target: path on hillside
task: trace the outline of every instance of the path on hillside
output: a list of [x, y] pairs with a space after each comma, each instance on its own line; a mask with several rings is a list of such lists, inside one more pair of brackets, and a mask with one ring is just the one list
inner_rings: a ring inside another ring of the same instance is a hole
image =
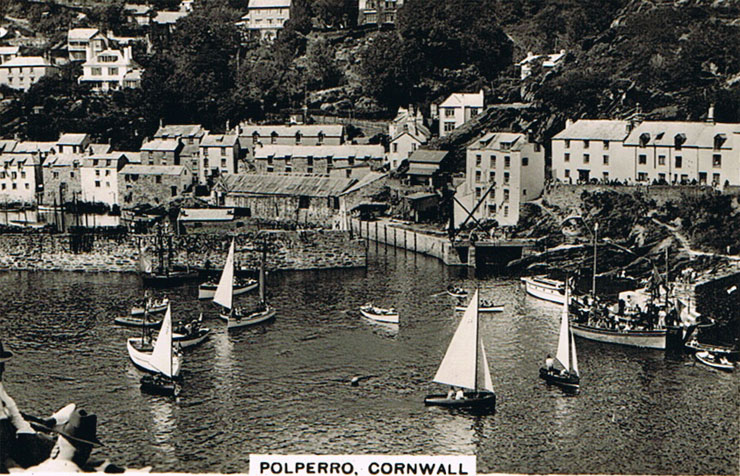
[[650, 217], [654, 223], [668, 230], [679, 243], [682, 250], [686, 252], [691, 257], [706, 256], [724, 258], [731, 261], [740, 261], [740, 256], [726, 254], [713, 252], [706, 252], [693, 249], [689, 240], [680, 230], [680, 226], [671, 225], [660, 221], [654, 217]]

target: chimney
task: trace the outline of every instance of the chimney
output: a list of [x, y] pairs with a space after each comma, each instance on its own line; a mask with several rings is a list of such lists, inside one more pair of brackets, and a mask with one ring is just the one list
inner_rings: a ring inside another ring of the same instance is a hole
[[93, 61], [94, 57], [94, 53], [93, 46], [92, 42], [89, 42], [86, 46], [86, 62], [89, 62]]
[[162, 128], [163, 126], [163, 120], [161, 117], [159, 120], [159, 128]]
[[132, 47], [129, 43], [128, 45], [124, 46], [123, 52], [125, 61], [129, 63], [132, 59]]
[[715, 108], [714, 104], [710, 104], [707, 115], [706, 122], [714, 124], [715, 120], [714, 116]]
[[566, 128], [567, 128], [571, 127], [574, 123], [575, 122], [571, 119], [570, 118], [566, 119]]

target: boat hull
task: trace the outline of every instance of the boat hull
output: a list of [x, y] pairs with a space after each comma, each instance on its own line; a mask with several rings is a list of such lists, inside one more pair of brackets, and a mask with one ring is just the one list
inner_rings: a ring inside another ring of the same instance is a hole
[[623, 331], [590, 327], [573, 322], [571, 325], [572, 332], [575, 336], [590, 340], [613, 344], [655, 349], [665, 350], [666, 334], [666, 330], [644, 331]]
[[429, 394], [424, 400], [425, 406], [437, 406], [449, 408], [473, 411], [494, 411], [495, 407], [496, 397], [494, 393], [488, 392], [464, 392], [465, 398], [461, 399], [447, 398], [447, 394]]
[[135, 327], [142, 328], [140, 327], [153, 328], [158, 328], [161, 326], [162, 320], [154, 321], [145, 320], [141, 318], [130, 317], [126, 316], [122, 316], [114, 318], [114, 323], [120, 325]]
[[[147, 353], [136, 349], [135, 344], [141, 344], [142, 339], [137, 337], [135, 338], [129, 338], [127, 341], [127, 348], [130, 359], [138, 369], [155, 374], [161, 373], [156, 369], [150, 364], [151, 353]], [[176, 355], [173, 358], [173, 374], [175, 377], [179, 376], [181, 364], [180, 358]]]
[[142, 392], [152, 395], [171, 396], [177, 397], [180, 392], [180, 386], [175, 382], [169, 379], [164, 379], [158, 382], [153, 376], [145, 375], [140, 381], [140, 388]]
[[468, 293], [456, 293], [448, 290], [447, 293], [449, 295], [453, 297], [460, 298], [464, 298], [468, 296]]
[[712, 361], [709, 357], [709, 352], [697, 352], [695, 355], [696, 359], [703, 364], [713, 368], [725, 371], [730, 372], [734, 371], [734, 364], [731, 363], [727, 364], [720, 363]]
[[234, 318], [222, 312], [219, 314], [220, 318], [227, 322], [227, 329], [230, 330], [244, 327], [258, 324], [269, 320], [275, 317], [276, 311], [273, 307], [268, 306], [266, 310], [264, 311], [252, 313], [241, 318]]
[[175, 286], [198, 278], [199, 276], [198, 271], [173, 271], [166, 275], [162, 275], [150, 273], [140, 275], [145, 286], [160, 287]]
[[164, 304], [157, 305], [145, 310], [143, 307], [133, 307], [130, 313], [132, 317], [133, 316], [140, 316], [146, 313], [153, 314], [159, 313], [163, 313], [166, 311], [168, 303], [162, 303]]
[[372, 320], [380, 322], [396, 324], [400, 323], [399, 322], [399, 313], [389, 314], [377, 314], [373, 313], [361, 308], [360, 311], [363, 317]]
[[550, 284], [546, 282], [542, 282], [531, 278], [526, 277], [520, 279], [524, 284], [526, 292], [536, 298], [559, 304], [563, 304], [565, 300], [564, 289], [562, 285]]
[[[504, 306], [490, 306], [486, 307], [479, 307], [478, 312], [489, 313], [499, 312], [503, 312], [504, 308]], [[455, 309], [457, 311], [465, 311], [467, 307], [463, 306], [456, 306]]]
[[544, 379], [548, 384], [557, 385], [565, 388], [574, 389], [579, 388], [580, 378], [576, 375], [562, 375], [558, 372], [549, 371], [545, 368], [540, 368], [539, 373], [540, 378]]
[[[211, 299], [215, 296], [217, 285], [208, 285], [200, 284], [199, 289], [198, 298], [202, 300]], [[232, 293], [234, 296], [243, 294], [251, 291], [258, 288], [259, 283], [255, 282], [244, 286], [238, 287], [234, 287]]]
[[210, 333], [210, 328], [202, 328], [194, 335], [173, 334], [173, 342], [177, 344], [184, 349], [195, 346], [203, 342], [209, 337]]

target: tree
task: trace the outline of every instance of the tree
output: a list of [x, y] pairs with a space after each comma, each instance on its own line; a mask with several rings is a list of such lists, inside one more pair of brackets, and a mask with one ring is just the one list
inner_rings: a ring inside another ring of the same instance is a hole
[[342, 73], [337, 64], [334, 50], [328, 41], [320, 38], [309, 43], [307, 49], [307, 87], [311, 89], [323, 89], [333, 87], [338, 85], [342, 78]]
[[365, 93], [375, 98], [380, 102], [388, 106], [395, 107], [401, 105], [408, 104], [413, 88], [419, 77], [419, 73], [410, 66], [401, 39], [393, 32], [377, 34], [361, 54], [360, 72], [363, 78], [362, 86]]

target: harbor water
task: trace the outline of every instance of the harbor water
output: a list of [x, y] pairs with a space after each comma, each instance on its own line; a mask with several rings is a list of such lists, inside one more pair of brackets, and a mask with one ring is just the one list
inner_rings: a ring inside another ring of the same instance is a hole
[[[203, 312], [205, 325], [214, 329], [209, 341], [185, 352], [183, 391], [178, 399], [145, 395], [139, 389], [140, 374], [126, 355], [126, 339], [140, 332], [113, 324], [113, 318], [127, 313], [134, 301], [143, 297], [142, 283], [135, 274], [8, 272], [0, 274], [0, 339], [16, 354], [6, 366], [4, 385], [24, 412], [44, 417], [71, 401], [98, 415], [98, 437], [106, 444], [92, 454], [131, 467], [151, 465], [156, 472], [247, 472], [250, 453], [306, 454], [477, 454], [479, 472], [534, 473], [737, 474], [740, 455], [740, 377], [686, 361], [665, 360], [664, 353], [576, 340], [582, 377], [580, 394], [571, 397], [537, 378], [546, 353], [555, 353], [561, 307], [527, 296], [516, 279], [494, 277], [473, 280], [465, 268], [448, 268], [435, 259], [371, 244], [367, 269], [272, 273], [268, 277], [268, 298], [279, 310], [273, 323], [227, 333], [214, 304], [197, 300], [197, 284], [168, 289], [175, 320], [193, 319]], [[426, 393], [447, 390], [430, 382], [462, 314], [454, 311], [455, 300], [444, 292], [449, 284], [480, 288], [481, 297], [505, 305], [504, 312], [481, 315], [480, 327], [497, 396], [495, 415], [472, 416], [422, 404]], [[372, 323], [359, 316], [358, 307], [367, 302], [398, 309], [401, 323], [396, 327]], [[256, 300], [256, 292], [235, 298], [246, 306]], [[353, 376], [365, 376], [358, 387], [348, 384]]]

